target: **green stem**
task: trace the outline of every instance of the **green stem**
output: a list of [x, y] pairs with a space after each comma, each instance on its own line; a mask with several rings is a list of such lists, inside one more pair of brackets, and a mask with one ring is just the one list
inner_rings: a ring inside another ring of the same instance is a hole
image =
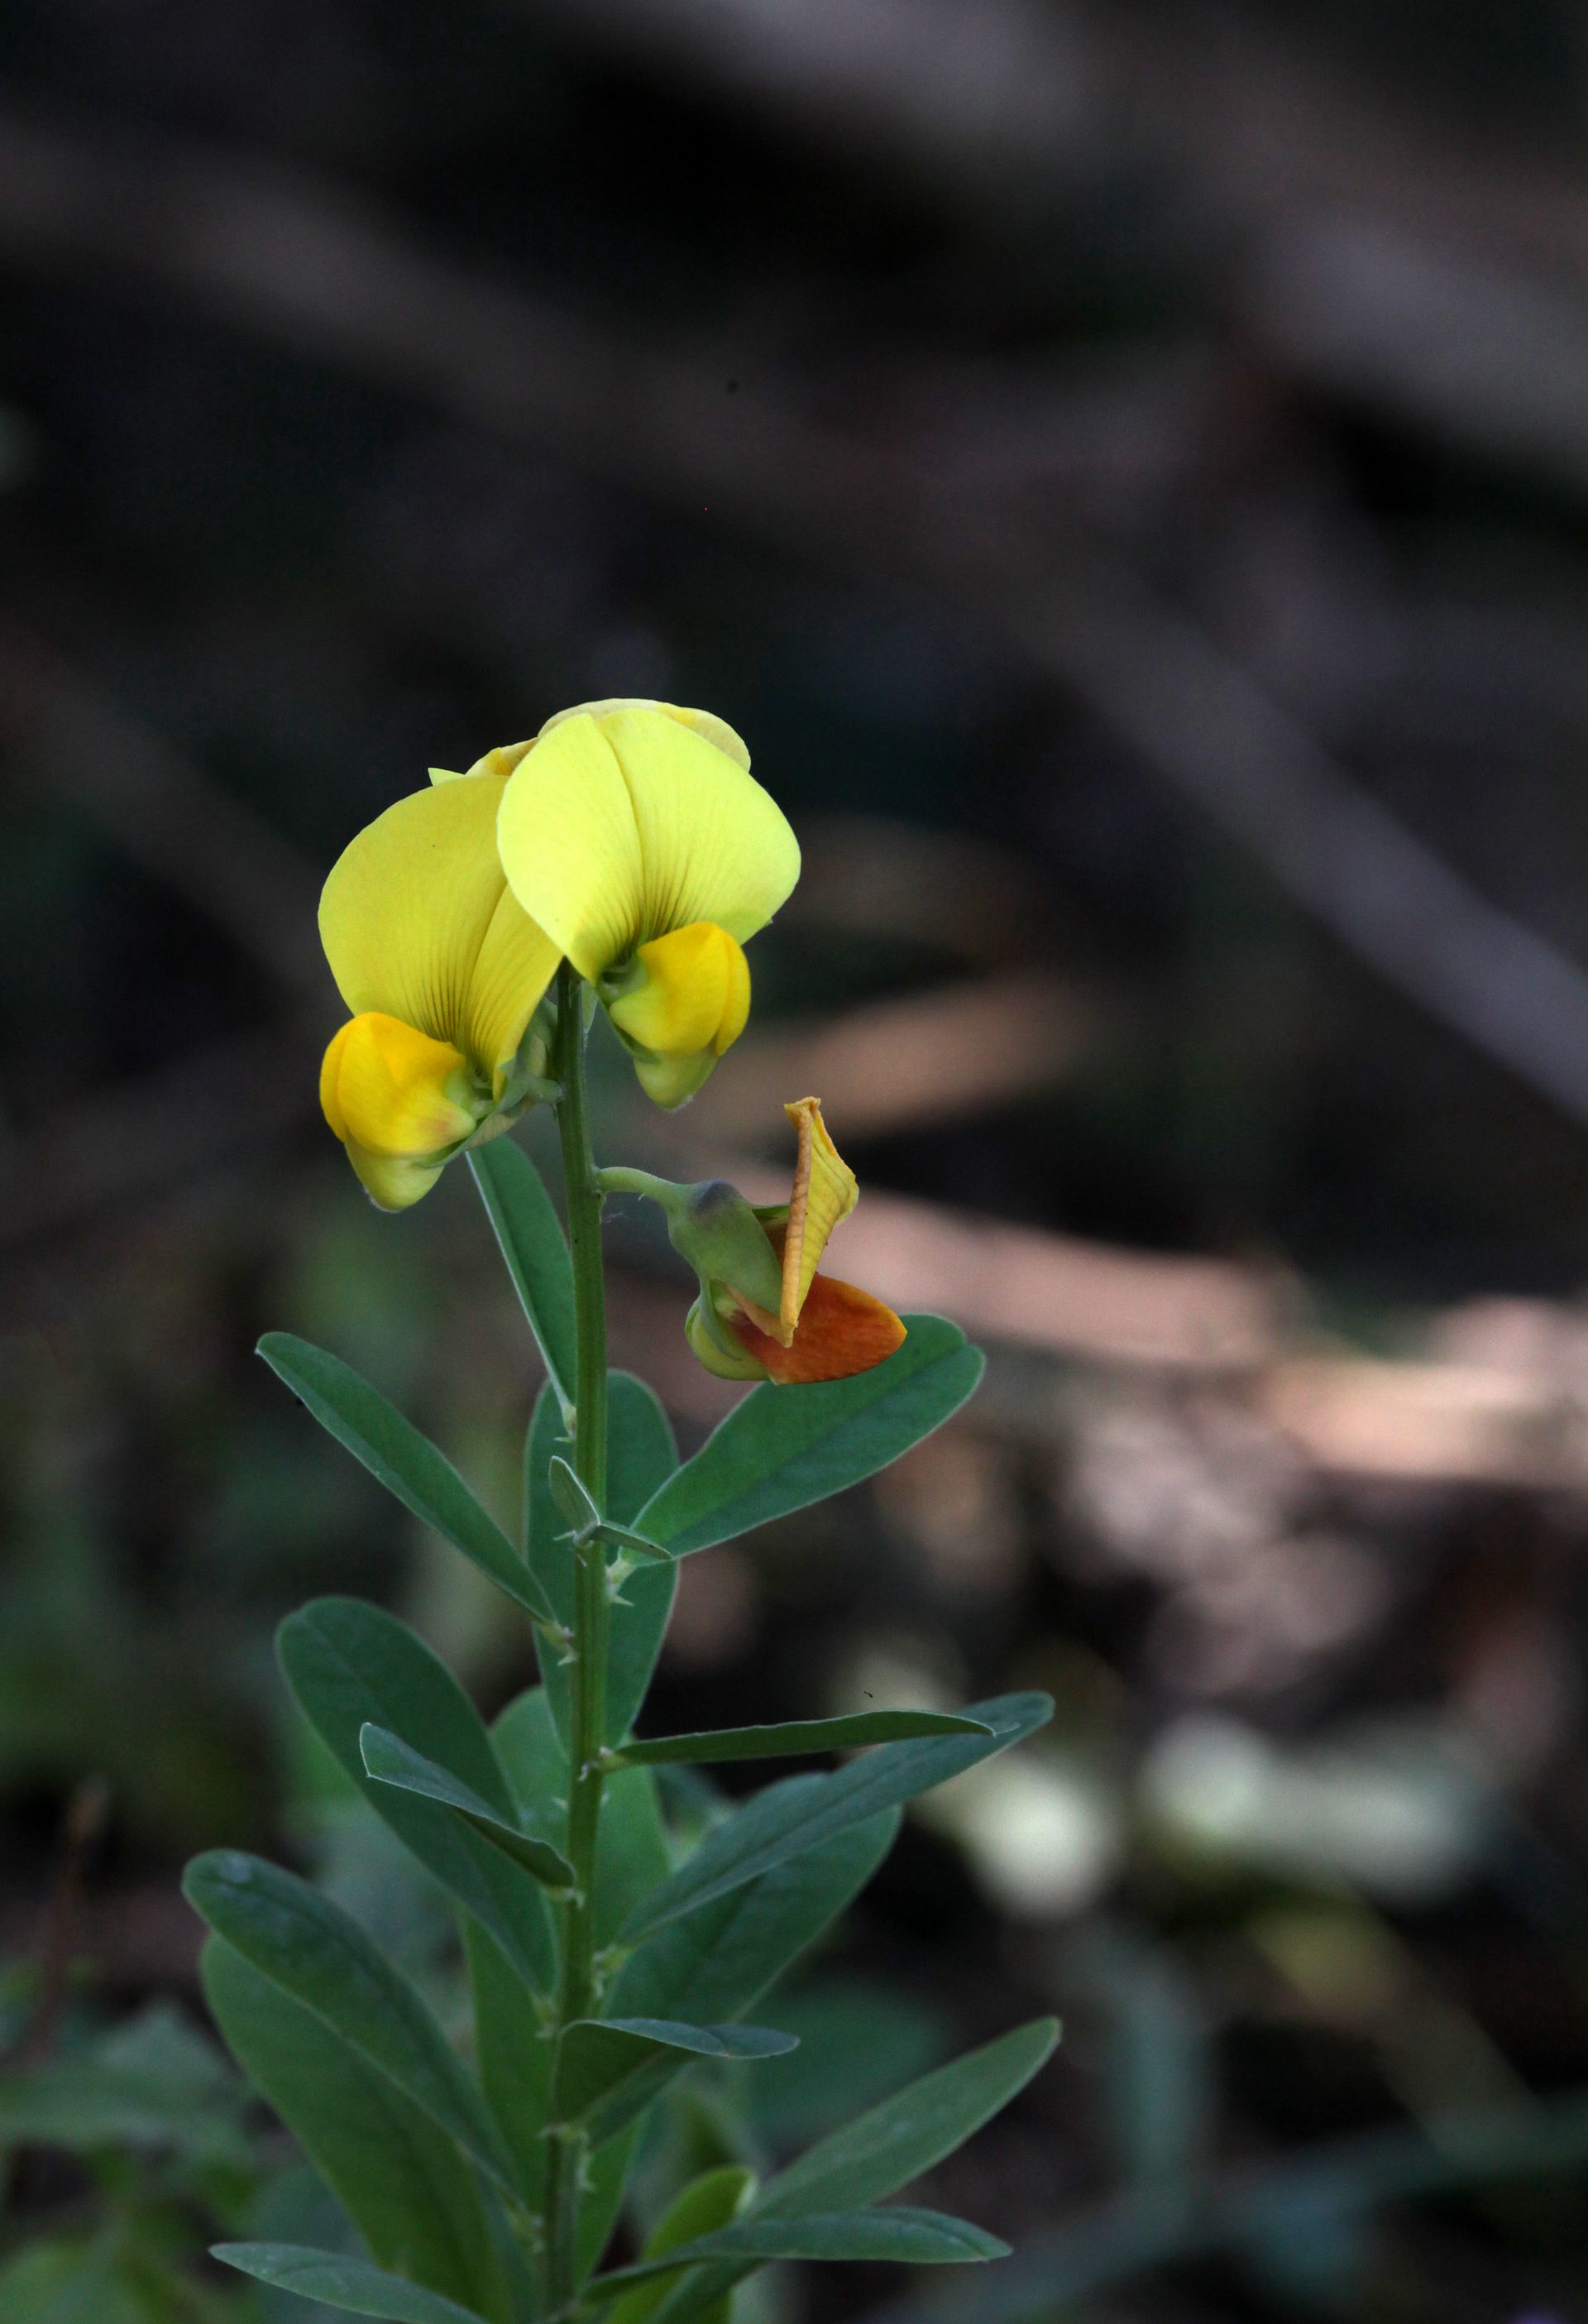
[[[583, 992], [578, 975], [565, 962], [559, 971], [555, 1072], [563, 1093], [557, 1106], [575, 1296], [576, 1337], [576, 1403], [572, 1423], [573, 1467], [600, 1508], [605, 1508], [608, 1425], [604, 1288], [601, 1238], [601, 1199], [591, 1146], [584, 1062]], [[602, 1788], [609, 1616], [604, 1548], [598, 1537], [578, 1545], [571, 1697], [572, 1754], [566, 1849], [575, 1874], [575, 1892], [565, 1913], [557, 2030], [592, 2013], [595, 2005], [593, 1890]], [[547, 2173], [546, 2302], [554, 2311], [571, 2299], [574, 2290], [583, 2144], [554, 2134]]]

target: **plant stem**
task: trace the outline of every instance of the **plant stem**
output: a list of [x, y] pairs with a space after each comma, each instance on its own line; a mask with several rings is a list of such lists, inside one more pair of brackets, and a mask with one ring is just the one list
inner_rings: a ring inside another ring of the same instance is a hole
[[[576, 1335], [576, 1402], [573, 1423], [573, 1467], [600, 1508], [605, 1508], [607, 1453], [607, 1376], [603, 1268], [601, 1244], [601, 1202], [590, 1139], [584, 1060], [583, 994], [580, 979], [566, 962], [559, 971], [555, 1072], [563, 1092], [557, 1106], [575, 1296]], [[557, 2031], [592, 2013], [595, 2004], [593, 1890], [602, 1787], [609, 1615], [604, 1548], [593, 1537], [578, 1547], [571, 1696], [572, 1745], [566, 1850], [575, 1874], [575, 1894], [565, 1911]], [[569, 2138], [553, 2135], [547, 2176], [546, 2303], [554, 2311], [574, 2297], [576, 2275], [576, 2240], [583, 2148]]]

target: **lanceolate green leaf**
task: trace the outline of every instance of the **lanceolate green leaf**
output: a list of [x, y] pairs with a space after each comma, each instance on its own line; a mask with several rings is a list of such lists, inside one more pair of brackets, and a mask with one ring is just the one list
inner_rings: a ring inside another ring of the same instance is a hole
[[588, 2300], [683, 2267], [714, 2261], [754, 2263], [785, 2258], [822, 2261], [892, 2261], [920, 2264], [977, 2262], [1007, 2256], [1009, 2246], [971, 2224], [932, 2210], [899, 2207], [885, 2209], [854, 2209], [776, 2220], [758, 2212], [680, 2246], [664, 2256], [645, 2259], [594, 2281], [585, 2290]]
[[[629, 1576], [611, 1613], [607, 1690], [607, 1737], [615, 1743], [626, 1736], [648, 1686], [675, 1596], [677, 1574], [670, 1563], [645, 1562]], [[610, 1379], [608, 1515], [619, 1526], [631, 1526], [638, 1511], [677, 1467], [676, 1452], [670, 1423], [652, 1390], [629, 1373], [615, 1372]], [[569, 1452], [560, 1406], [548, 1389], [537, 1402], [525, 1452], [526, 1554], [559, 1620], [571, 1625], [574, 1614], [574, 1566], [567, 1522], [557, 1510], [549, 1488], [550, 1461]], [[560, 1735], [569, 1732], [570, 1667], [555, 1646], [537, 1635], [536, 1642], [547, 1696]]]
[[557, 1890], [571, 1890], [574, 1877], [573, 1868], [554, 1847], [522, 1831], [517, 1823], [498, 1812], [449, 1771], [418, 1752], [387, 1729], [367, 1722], [361, 1730], [360, 1741], [364, 1767], [372, 1781], [437, 1802], [461, 1817], [464, 1822], [542, 1884]]
[[641, 1946], [619, 1972], [610, 2005], [618, 2015], [674, 2017], [687, 2012], [713, 2022], [730, 2019], [749, 2007], [829, 1926], [872, 1877], [895, 1839], [901, 1817], [897, 1809], [877, 1815], [670, 1923]]
[[[822, 2140], [766, 2186], [750, 2208], [757, 2219], [794, 2220], [882, 2200], [921, 2176], [958, 2148], [1016, 2095], [1051, 2055], [1059, 2035], [1055, 2020], [1036, 2020], [926, 2075]], [[716, 2264], [670, 2293], [656, 2313], [656, 2324], [690, 2324], [747, 2273], [754, 2262]]]
[[543, 2208], [547, 2143], [541, 2135], [546, 2123], [553, 2046], [544, 2036], [544, 2023], [536, 2001], [494, 1943], [473, 1919], [465, 1920], [464, 1932], [474, 2040], [475, 2064], [488, 2105], [514, 2160], [523, 2200], [536, 2212]]
[[656, 2094], [665, 2080], [698, 2057], [722, 2061], [775, 2058], [797, 2047], [795, 2038], [772, 2029], [733, 2024], [702, 2026], [674, 2021], [646, 2018], [576, 2021], [561, 2038], [553, 2076], [552, 2105], [555, 2120], [570, 2124], [588, 2120], [596, 2141], [610, 2136]]
[[624, 1765], [693, 1764], [801, 1756], [936, 1736], [987, 1733], [987, 1727], [967, 1717], [923, 1711], [881, 1711], [814, 1720], [708, 1731], [664, 1738], [633, 1738], [621, 1748]]
[[654, 1494], [633, 1520], [639, 1532], [678, 1555], [703, 1549], [845, 1489], [889, 1464], [946, 1420], [975, 1391], [985, 1360], [954, 1324], [933, 1315], [907, 1316], [908, 1337], [883, 1365], [849, 1379], [790, 1389], [768, 1383], [756, 1388], [726, 1417], [702, 1448]]
[[[706, 2172], [685, 2186], [647, 2236], [640, 2256], [642, 2261], [660, 2259], [678, 2248], [730, 2224], [743, 2210], [755, 2189], [755, 2175], [745, 2166], [730, 2164]], [[665, 2293], [665, 2278], [639, 2284], [618, 2301], [611, 2310], [610, 2324], [645, 2324]]]
[[335, 2031], [510, 2190], [514, 2185], [510, 2163], [478, 2090], [466, 2075], [427, 2006], [349, 1914], [297, 1876], [241, 1851], [220, 1850], [199, 1857], [188, 1868], [182, 1886], [189, 1902], [217, 1935], [264, 1975]]
[[535, 1621], [555, 1624], [551, 1605], [533, 1574], [445, 1457], [372, 1385], [339, 1359], [290, 1334], [276, 1333], [261, 1339], [258, 1351], [320, 1423], [409, 1510], [448, 1539]]
[[884, 1745], [834, 1774], [794, 1776], [765, 1790], [711, 1834], [691, 1858], [637, 1909], [621, 1932], [626, 1942], [633, 1945], [652, 1931], [882, 1810], [910, 1799], [1019, 1741], [1051, 1717], [1052, 1703], [1046, 1695], [1027, 1692], [970, 1706], [966, 1715], [988, 1731]]
[[835, 2208], [879, 2201], [913, 2181], [956, 2149], [1014, 2096], [1046, 2061], [1059, 2039], [1057, 2021], [1044, 2018], [1029, 2024], [930, 2073], [820, 2142], [769, 2183], [754, 2206], [757, 2216], [799, 2218]]
[[277, 1646], [283, 1670], [304, 1712], [372, 1806], [445, 1889], [482, 1923], [526, 1981], [548, 1991], [555, 1973], [550, 1911], [537, 1883], [445, 1807], [368, 1778], [358, 1739], [365, 1723], [401, 1729], [415, 1749], [454, 1772], [505, 1821], [514, 1817], [514, 1799], [479, 1716], [455, 1679], [428, 1647], [394, 1617], [356, 1600], [329, 1598], [313, 1601], [281, 1625]]
[[500, 1138], [470, 1153], [469, 1164], [555, 1394], [570, 1407], [575, 1401], [576, 1352], [573, 1273], [564, 1231], [537, 1168], [528, 1155], [509, 1138]]
[[232, 2051], [352, 2218], [378, 2265], [461, 2302], [495, 2324], [507, 2313], [506, 2296], [494, 2258], [481, 2191], [454, 2142], [325, 2024], [217, 1939], [204, 1952], [203, 1977], [208, 2004]]
[[234, 2242], [212, 2246], [213, 2256], [257, 2280], [345, 2311], [397, 2324], [482, 2324], [479, 2312], [357, 2259], [293, 2245]]

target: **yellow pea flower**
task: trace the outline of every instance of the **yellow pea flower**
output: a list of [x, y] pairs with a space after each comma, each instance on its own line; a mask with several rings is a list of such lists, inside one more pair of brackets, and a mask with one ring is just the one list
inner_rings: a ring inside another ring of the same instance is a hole
[[781, 810], [750, 774], [748, 751], [733, 730], [711, 714], [650, 701], [616, 699], [579, 706], [549, 720], [531, 746], [515, 746], [497, 824], [500, 857], [512, 894], [599, 995], [649, 1095], [669, 1110], [693, 1095], [744, 1028], [751, 985], [742, 947], [787, 898], [799, 874], [799, 847]]
[[463, 778], [437, 773], [434, 788], [398, 800], [353, 841], [334, 867], [323, 890], [318, 921], [326, 957], [351, 1016], [327, 1048], [321, 1076], [322, 1110], [366, 1189], [382, 1209], [403, 1209], [426, 1193], [453, 1154], [504, 1130], [528, 1102], [524, 1084], [546, 1071], [544, 1047], [530, 1024], [558, 964], [559, 950], [508, 890], [496, 844], [497, 816], [513, 752], [490, 753]]
[[710, 1317], [697, 1299], [685, 1323], [690, 1345], [705, 1368], [722, 1378], [769, 1379], [783, 1385], [844, 1379], [874, 1368], [895, 1351], [907, 1335], [902, 1320], [882, 1302], [854, 1286], [819, 1274], [820, 1263], [833, 1231], [857, 1206], [858, 1184], [825, 1129], [819, 1100], [808, 1096], [784, 1108], [799, 1138], [795, 1171], [789, 1204], [756, 1212], [779, 1265], [780, 1301], [775, 1313], [739, 1284], [712, 1284]]

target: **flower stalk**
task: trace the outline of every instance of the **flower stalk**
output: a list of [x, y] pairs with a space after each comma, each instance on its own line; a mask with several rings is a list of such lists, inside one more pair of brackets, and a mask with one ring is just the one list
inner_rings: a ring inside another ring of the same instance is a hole
[[[605, 1507], [608, 1429], [605, 1302], [601, 1234], [601, 1204], [589, 1127], [583, 984], [577, 973], [565, 961], [558, 972], [555, 1070], [562, 1089], [556, 1110], [565, 1177], [576, 1320], [576, 1403], [567, 1418], [574, 1473], [599, 1510]], [[565, 1906], [556, 2034], [592, 2012], [597, 1997], [594, 1959], [594, 1886], [604, 1768], [606, 1672], [610, 1613], [604, 1545], [598, 1532], [575, 1536], [576, 1591], [572, 1674], [572, 1741], [566, 1851], [575, 1874], [574, 1891]], [[546, 2178], [546, 2283], [547, 2308], [564, 2307], [576, 2291], [576, 2238], [585, 2141], [553, 2135]]]

